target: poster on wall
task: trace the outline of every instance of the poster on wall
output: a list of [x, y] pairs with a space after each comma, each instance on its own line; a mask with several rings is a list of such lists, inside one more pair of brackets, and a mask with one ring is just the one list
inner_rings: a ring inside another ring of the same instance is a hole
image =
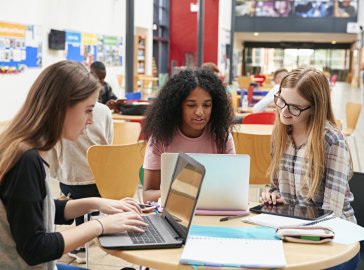
[[99, 35], [90, 33], [83, 33], [66, 31], [66, 59], [84, 63], [85, 65], [90, 66], [92, 62], [97, 61], [105, 62], [104, 63], [109, 66], [117, 66], [122, 65], [122, 51], [123, 41], [121, 37]]
[[40, 26], [16, 24], [12, 23], [0, 22], [0, 74], [15, 74], [21, 72], [27, 67], [41, 67], [42, 63], [42, 30]]

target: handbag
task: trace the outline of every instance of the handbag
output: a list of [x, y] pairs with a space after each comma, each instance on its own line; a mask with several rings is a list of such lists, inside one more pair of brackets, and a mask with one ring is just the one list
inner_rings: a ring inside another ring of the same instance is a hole
[[127, 102], [123, 104], [120, 105], [120, 110], [121, 114], [126, 115], [143, 115], [148, 107], [149, 106], [149, 102], [147, 101], [134, 101], [130, 103]]

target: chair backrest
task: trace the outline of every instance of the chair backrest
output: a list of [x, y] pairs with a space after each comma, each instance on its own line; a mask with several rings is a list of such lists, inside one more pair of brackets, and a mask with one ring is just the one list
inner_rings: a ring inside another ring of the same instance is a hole
[[254, 80], [257, 84], [258, 83], [259, 86], [262, 86], [266, 78], [266, 76], [264, 75], [259, 74], [255, 74], [254, 76]]
[[242, 123], [245, 124], [274, 124], [275, 118], [275, 113], [273, 112], [260, 112], [256, 113], [253, 113], [248, 115], [243, 118]]
[[237, 112], [239, 105], [239, 98], [237, 92], [234, 90], [230, 92], [231, 103], [235, 113], [236, 112]]
[[241, 76], [237, 78], [237, 79], [239, 86], [240, 89], [247, 89], [249, 86], [251, 82], [251, 80], [250, 76]]
[[89, 148], [87, 154], [88, 163], [93, 173], [97, 187], [102, 197], [114, 199], [121, 199], [127, 197], [133, 197], [137, 190], [139, 179], [139, 169], [144, 160], [145, 144], [144, 142], [140, 143], [125, 145], [94, 145]]
[[271, 135], [267, 134], [255, 134], [249, 133], [233, 132], [233, 136], [237, 155], [238, 154], [248, 154], [250, 157], [250, 184], [269, 184], [270, 181], [266, 174], [271, 161], [270, 148], [271, 150]]
[[141, 131], [141, 124], [138, 122], [130, 122], [119, 120], [113, 120], [114, 134], [113, 144], [115, 145], [120, 144], [127, 144], [136, 143], [138, 142]]
[[360, 103], [348, 102], [346, 104], [346, 122], [347, 128], [352, 130], [354, 131], [359, 117], [362, 105]]
[[364, 195], [363, 197], [364, 189], [364, 173], [360, 172], [354, 172], [352, 179], [349, 182], [350, 189], [354, 196], [354, 201], [350, 203], [354, 210], [355, 216], [357, 220], [358, 225], [363, 226], [364, 226]]

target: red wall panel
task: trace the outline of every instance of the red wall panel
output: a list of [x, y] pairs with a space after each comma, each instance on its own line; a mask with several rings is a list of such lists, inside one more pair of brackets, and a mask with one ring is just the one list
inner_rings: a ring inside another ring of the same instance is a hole
[[[177, 66], [185, 65], [185, 53], [191, 53], [197, 58], [197, 25], [198, 13], [189, 11], [191, 3], [196, 4], [197, 0], [171, 0], [170, 5], [170, 59], [169, 66], [174, 59]], [[203, 62], [212, 62], [217, 63], [218, 41], [218, 27], [219, 5], [219, 0], [205, 0], [204, 21], [204, 31]]]

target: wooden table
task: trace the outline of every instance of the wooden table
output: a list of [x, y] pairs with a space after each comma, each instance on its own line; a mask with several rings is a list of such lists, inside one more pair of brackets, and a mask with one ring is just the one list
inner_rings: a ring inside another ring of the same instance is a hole
[[232, 132], [256, 134], [267, 135], [271, 135], [273, 130], [273, 125], [257, 124], [236, 124], [233, 126], [233, 130]]
[[115, 120], [123, 120], [127, 121], [138, 120], [138, 121], [146, 119], [144, 115], [124, 115], [117, 113], [112, 113], [112, 118]]
[[[285, 269], [299, 270], [316, 269], [323, 269], [337, 265], [349, 260], [356, 255], [360, 248], [359, 242], [350, 245], [346, 245], [333, 243], [319, 244], [320, 245], [311, 244], [283, 243], [287, 266]], [[135, 264], [151, 267], [156, 269], [177, 270], [189, 270], [194, 269], [188, 265], [182, 265], [178, 263], [182, 252], [183, 248], [178, 248], [176, 249], [164, 249], [144, 250], [124, 251], [108, 249], [104, 249], [104, 251], [116, 257], [118, 257]], [[193, 224], [206, 225], [239, 227], [244, 226], [254, 226], [242, 222], [238, 219], [235, 219], [224, 222], [219, 222], [220, 217], [214, 216], [195, 216]], [[199, 269], [217, 269], [215, 268], [199, 267]], [[262, 261], [264, 258], [264, 253], [262, 253]]]

